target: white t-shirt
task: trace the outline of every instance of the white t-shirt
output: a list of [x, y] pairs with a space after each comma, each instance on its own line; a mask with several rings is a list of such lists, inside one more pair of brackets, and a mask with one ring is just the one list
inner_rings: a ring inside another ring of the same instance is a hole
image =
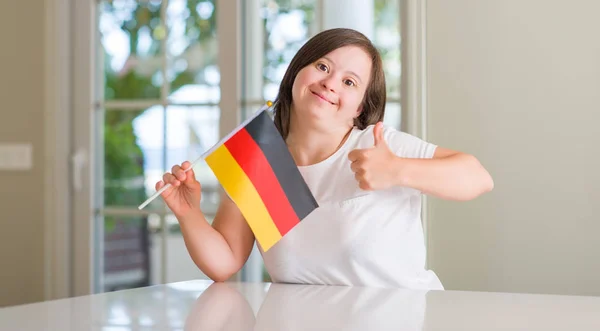
[[[347, 153], [357, 148], [368, 148], [374, 146], [373, 125], [363, 130], [354, 128], [343, 146], [329, 158], [317, 164], [298, 167], [319, 205], [316, 209], [291, 230], [266, 253], [261, 250], [266, 268], [273, 282], [330, 285], [408, 288], [413, 289], [444, 289], [435, 272], [424, 269], [426, 256], [421, 218], [421, 191], [399, 186], [379, 191], [365, 191], [360, 189], [351, 169]], [[432, 158], [436, 146], [413, 136], [384, 126], [384, 138], [391, 150], [398, 156], [408, 158]]]

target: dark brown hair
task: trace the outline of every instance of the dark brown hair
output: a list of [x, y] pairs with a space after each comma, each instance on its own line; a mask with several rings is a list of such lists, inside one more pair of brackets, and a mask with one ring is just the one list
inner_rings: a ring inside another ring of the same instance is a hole
[[362, 110], [359, 116], [354, 120], [354, 125], [361, 129], [383, 120], [385, 110], [386, 94], [386, 88], [382, 62], [379, 52], [365, 35], [355, 30], [344, 28], [335, 28], [320, 32], [309, 40], [301, 47], [292, 60], [281, 82], [278, 95], [273, 105], [275, 113], [274, 122], [282, 137], [286, 139], [289, 131], [292, 101], [292, 89], [296, 76], [300, 70], [318, 60], [332, 51], [345, 46], [356, 46], [362, 48], [372, 59], [371, 77], [362, 104]]

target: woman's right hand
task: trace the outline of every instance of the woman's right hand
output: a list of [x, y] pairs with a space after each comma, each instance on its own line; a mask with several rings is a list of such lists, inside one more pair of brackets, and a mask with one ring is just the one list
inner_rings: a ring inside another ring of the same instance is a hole
[[168, 172], [163, 175], [163, 180], [156, 183], [155, 187], [157, 191], [167, 184], [172, 185], [160, 195], [177, 218], [184, 217], [194, 210], [200, 210], [201, 190], [201, 184], [196, 180], [193, 168], [186, 172], [184, 170], [191, 167], [191, 163], [185, 160], [181, 166], [177, 165], [173, 166], [170, 173]]

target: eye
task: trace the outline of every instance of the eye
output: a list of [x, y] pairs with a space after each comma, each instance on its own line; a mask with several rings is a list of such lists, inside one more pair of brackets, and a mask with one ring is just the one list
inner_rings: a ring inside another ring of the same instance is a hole
[[328, 66], [322, 63], [318, 63], [316, 66], [320, 71], [329, 72], [329, 68], [327, 67]]
[[356, 86], [356, 84], [353, 80], [347, 79], [345, 81], [344, 79], [344, 84], [348, 86]]

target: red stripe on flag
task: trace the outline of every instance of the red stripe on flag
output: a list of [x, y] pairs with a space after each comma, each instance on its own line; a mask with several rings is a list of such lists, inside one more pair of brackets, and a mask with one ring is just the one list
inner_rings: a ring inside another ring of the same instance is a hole
[[292, 207], [271, 166], [261, 149], [244, 127], [228, 140], [225, 145], [256, 188], [281, 235], [285, 235], [289, 230], [299, 223], [299, 218]]

